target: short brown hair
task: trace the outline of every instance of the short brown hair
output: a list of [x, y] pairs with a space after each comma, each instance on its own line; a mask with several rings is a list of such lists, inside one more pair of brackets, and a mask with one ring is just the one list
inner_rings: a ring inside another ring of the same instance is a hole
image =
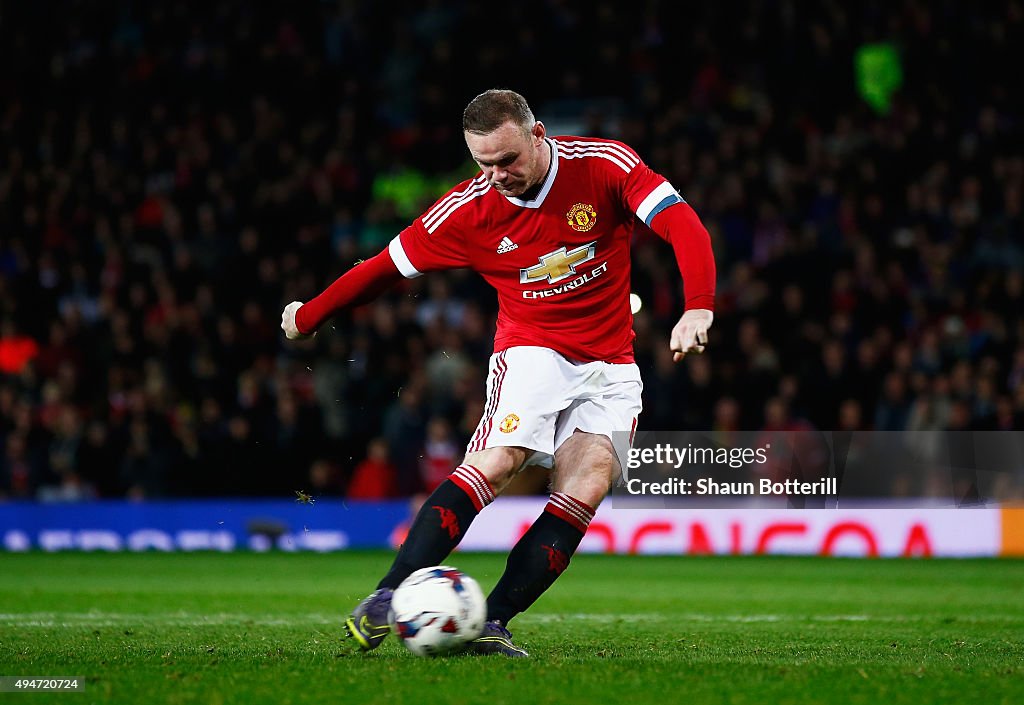
[[477, 96], [465, 108], [463, 116], [463, 128], [465, 132], [483, 135], [489, 134], [510, 120], [520, 126], [528, 133], [536, 122], [533, 113], [524, 97], [514, 91], [503, 89], [491, 89]]

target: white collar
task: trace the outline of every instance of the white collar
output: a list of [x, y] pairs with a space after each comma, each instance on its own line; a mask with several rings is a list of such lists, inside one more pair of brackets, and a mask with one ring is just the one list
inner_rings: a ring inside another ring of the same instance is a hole
[[538, 194], [533, 200], [527, 201], [515, 197], [505, 196], [508, 201], [514, 205], [522, 207], [535, 209], [540, 207], [544, 201], [554, 182], [558, 171], [558, 151], [550, 138], [545, 137], [545, 141], [549, 146], [551, 157], [551, 162], [546, 177]]

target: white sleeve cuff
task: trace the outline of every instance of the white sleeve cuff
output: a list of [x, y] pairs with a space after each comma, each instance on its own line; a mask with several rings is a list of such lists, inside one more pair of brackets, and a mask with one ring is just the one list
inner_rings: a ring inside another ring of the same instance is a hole
[[403, 276], [410, 279], [422, 276], [423, 273], [419, 271], [413, 266], [406, 253], [403, 247], [400, 239], [400, 235], [393, 238], [390, 242], [388, 248], [389, 253], [396, 267]]

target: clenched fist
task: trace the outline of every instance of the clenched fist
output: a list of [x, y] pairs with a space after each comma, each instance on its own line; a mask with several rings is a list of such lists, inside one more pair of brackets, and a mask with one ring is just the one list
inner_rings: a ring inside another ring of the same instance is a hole
[[705, 309], [691, 309], [684, 313], [671, 332], [670, 349], [674, 352], [673, 361], [677, 362], [682, 360], [688, 352], [703, 353], [708, 340], [707, 333], [713, 321], [713, 311]]
[[296, 324], [296, 315], [298, 310], [303, 304], [303, 302], [295, 301], [286, 306], [282, 313], [282, 318], [281, 327], [285, 334], [287, 339], [292, 340], [306, 339], [314, 336], [315, 332], [311, 334], [304, 334], [299, 331]]

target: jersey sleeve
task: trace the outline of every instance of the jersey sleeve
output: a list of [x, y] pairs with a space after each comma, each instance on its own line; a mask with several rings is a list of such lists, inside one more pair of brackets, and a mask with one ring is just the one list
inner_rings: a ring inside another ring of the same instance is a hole
[[[698, 308], [713, 310], [716, 272], [713, 252], [708, 234], [696, 214], [666, 179], [649, 168], [632, 149], [621, 143], [615, 143], [626, 169], [619, 169], [622, 198], [627, 208], [656, 233], [672, 245], [684, 282], [686, 310]], [[676, 204], [687, 204], [683, 207], [665, 211]]]
[[622, 170], [621, 179], [622, 197], [626, 207], [649, 227], [654, 217], [670, 206], [685, 201], [664, 177], [650, 169], [631, 148], [622, 143], [610, 143], [625, 155], [620, 159], [628, 169]]
[[460, 225], [463, 214], [458, 212], [461, 206], [481, 194], [481, 183], [486, 186], [482, 176], [461, 184], [450, 191], [390, 242], [388, 249], [392, 259], [401, 274], [407, 278], [415, 278], [427, 272], [466, 267], [470, 266], [466, 250], [464, 238]]

